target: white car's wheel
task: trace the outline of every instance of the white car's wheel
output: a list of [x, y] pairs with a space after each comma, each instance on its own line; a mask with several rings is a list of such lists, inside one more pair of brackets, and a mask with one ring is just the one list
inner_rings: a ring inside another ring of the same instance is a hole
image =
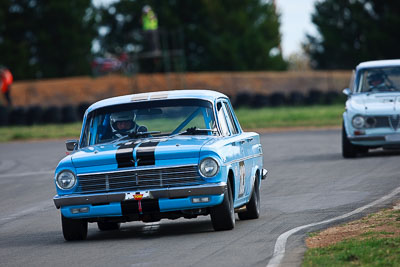
[[353, 145], [349, 140], [347, 136], [345, 127], [343, 122], [342, 129], [342, 154], [344, 158], [354, 158], [356, 157], [358, 153], [367, 153], [369, 148], [368, 147]]
[[345, 158], [354, 158], [357, 156], [357, 152], [354, 146], [349, 140], [347, 136], [346, 131], [343, 123], [342, 132], [342, 156]]

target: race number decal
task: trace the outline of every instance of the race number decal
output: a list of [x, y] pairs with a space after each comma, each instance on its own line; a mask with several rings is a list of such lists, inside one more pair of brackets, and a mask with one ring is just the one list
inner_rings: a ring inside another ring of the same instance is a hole
[[244, 195], [245, 189], [245, 165], [244, 161], [240, 161], [242, 162], [239, 162], [239, 168], [240, 180], [239, 193], [239, 197], [242, 197]]

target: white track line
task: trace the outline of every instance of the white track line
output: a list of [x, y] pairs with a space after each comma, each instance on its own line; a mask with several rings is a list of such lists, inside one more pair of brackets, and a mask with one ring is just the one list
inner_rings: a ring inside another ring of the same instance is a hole
[[391, 198], [400, 193], [400, 186], [387, 195], [377, 200], [373, 201], [373, 202], [362, 207], [358, 208], [353, 211], [340, 216], [335, 217], [331, 219], [326, 220], [301, 226], [294, 228], [280, 235], [276, 241], [273, 255], [271, 259], [267, 265], [267, 267], [278, 267], [285, 254], [285, 249], [288, 238], [293, 234], [297, 232], [306, 228], [333, 222], [339, 220], [344, 219], [351, 216], [361, 212], [367, 209], [383, 202]]
[[7, 177], [19, 177], [26, 176], [37, 175], [41, 175], [54, 174], [54, 171], [36, 171], [38, 172], [34, 172], [18, 173], [14, 173], [0, 174], [0, 178]]

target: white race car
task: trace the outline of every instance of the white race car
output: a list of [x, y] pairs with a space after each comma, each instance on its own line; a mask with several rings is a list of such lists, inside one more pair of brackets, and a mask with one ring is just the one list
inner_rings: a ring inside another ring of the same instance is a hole
[[375, 61], [364, 62], [358, 65], [353, 74], [353, 78], [349, 88], [344, 89], [343, 93], [347, 95], [346, 109], [343, 115], [342, 142], [342, 154], [344, 158], [354, 158], [360, 153], [367, 153], [369, 149], [382, 147], [386, 149], [400, 148], [400, 60], [381, 60]]

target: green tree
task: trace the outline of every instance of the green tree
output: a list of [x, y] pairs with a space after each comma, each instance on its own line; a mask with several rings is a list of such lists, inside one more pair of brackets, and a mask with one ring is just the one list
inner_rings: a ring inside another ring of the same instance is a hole
[[13, 73], [16, 79], [20, 79], [61, 77], [86, 74], [90, 73], [90, 61], [92, 41], [96, 34], [94, 19], [95, 10], [91, 7], [91, 0], [7, 0], [2, 0], [0, 6], [0, 42], [1, 64], [8, 66]]
[[315, 10], [312, 16], [312, 21], [316, 25], [319, 35], [317, 36], [307, 36], [307, 41], [304, 45], [306, 51], [310, 57], [314, 68], [323, 69], [347, 69], [352, 68], [360, 62], [370, 60], [399, 58], [398, 45], [400, 38], [398, 31], [400, 27], [400, 1], [396, 0], [326, 0], [315, 3]]
[[[101, 28], [106, 33], [99, 37], [102, 51], [114, 52], [118, 49], [138, 49], [140, 42], [140, 19], [142, 7], [146, 4], [150, 4], [157, 14], [160, 28], [170, 33], [180, 29], [183, 34], [184, 43], [183, 47], [185, 51], [188, 70], [193, 71], [216, 70], [232, 70], [236, 71], [251, 70], [282, 70], [287, 68], [286, 63], [277, 49], [280, 45], [279, 18], [271, 1], [251, 0], [222, 0], [218, 1], [210, 0], [157, 0], [149, 1], [139, 0], [133, 1], [121, 0], [102, 10], [101, 15]], [[170, 48], [174, 45], [170, 43]]]

